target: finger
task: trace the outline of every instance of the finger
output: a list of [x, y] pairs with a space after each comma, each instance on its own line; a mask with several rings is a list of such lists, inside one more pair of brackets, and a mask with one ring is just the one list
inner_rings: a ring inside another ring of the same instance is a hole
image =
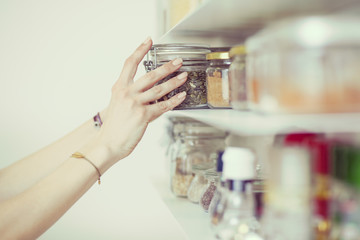
[[148, 37], [133, 53], [133, 54], [128, 57], [125, 62], [121, 73], [119, 79], [119, 81], [123, 83], [124, 84], [128, 85], [133, 82], [133, 78], [134, 78], [138, 68], [138, 66], [147, 53], [150, 49], [152, 45], [152, 41], [150, 37]]
[[173, 90], [184, 84], [187, 79], [187, 72], [183, 72], [175, 77], [161, 84], [155, 86], [151, 88], [145, 92], [139, 95], [139, 98], [140, 102], [144, 104], [155, 101], [159, 99]]
[[149, 114], [149, 118], [151, 122], [152, 121], [154, 120], [164, 113], [170, 110], [171, 110], [183, 102], [186, 97], [186, 91], [179, 93], [171, 98], [165, 101], [163, 101], [153, 104], [147, 106]]
[[178, 70], [182, 65], [182, 60], [181, 58], [177, 58], [159, 67], [154, 70], [149, 72], [135, 82], [133, 86], [133, 90], [136, 92], [143, 92], [149, 89], [154, 86], [155, 83], [166, 77], [170, 74]]

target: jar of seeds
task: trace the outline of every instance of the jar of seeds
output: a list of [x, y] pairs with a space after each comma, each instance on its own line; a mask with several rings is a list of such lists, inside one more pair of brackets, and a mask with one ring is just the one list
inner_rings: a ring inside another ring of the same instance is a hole
[[157, 44], [152, 46], [147, 55], [147, 59], [144, 63], [147, 72], [155, 69], [175, 58], [182, 58], [183, 62], [182, 67], [177, 71], [171, 74], [157, 83], [160, 84], [170, 79], [183, 72], [187, 72], [188, 76], [187, 80], [183, 85], [167, 94], [157, 101], [164, 101], [181, 92], [185, 91], [187, 94], [184, 101], [174, 109], [190, 109], [207, 108], [206, 75], [206, 69], [208, 65], [208, 61], [206, 59], [206, 54], [211, 52], [210, 48], [206, 45], [186, 44]]
[[246, 61], [245, 63], [246, 54], [245, 47], [242, 45], [232, 47], [229, 53], [229, 57], [233, 60], [229, 68], [229, 74], [230, 96], [230, 103], [233, 109], [240, 110], [244, 110], [248, 109], [248, 99], [246, 73]]
[[171, 180], [171, 189], [175, 196], [182, 197], [188, 197], [188, 191], [194, 177], [192, 166], [196, 164], [200, 164], [207, 163], [215, 166], [217, 152], [224, 149], [225, 145], [225, 140], [227, 133], [221, 130], [219, 130], [213, 127], [200, 122], [186, 122], [184, 128], [184, 132], [180, 133], [179, 140], [180, 138], [180, 144], [176, 153], [172, 160], [170, 176]]
[[210, 108], [230, 108], [230, 95], [229, 90], [230, 90], [229, 86], [228, 71], [231, 61], [229, 57], [229, 52], [213, 52], [206, 55], [206, 59], [210, 61], [209, 64], [210, 64], [206, 71], [207, 91], [207, 98], [208, 104]]

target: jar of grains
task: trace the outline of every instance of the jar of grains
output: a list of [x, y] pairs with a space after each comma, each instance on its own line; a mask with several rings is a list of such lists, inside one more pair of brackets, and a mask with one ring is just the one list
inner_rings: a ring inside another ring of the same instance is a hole
[[241, 44], [230, 49], [229, 55], [232, 60], [232, 62], [229, 68], [230, 95], [230, 103], [232, 108], [238, 110], [244, 110], [248, 109], [247, 85], [246, 80], [246, 66], [245, 62], [246, 54], [245, 47]]
[[229, 52], [213, 52], [206, 55], [206, 59], [210, 61], [209, 66], [206, 71], [207, 95], [208, 106], [211, 108], [230, 108], [229, 84], [228, 75], [228, 71], [231, 61], [229, 58]]
[[194, 177], [192, 166], [196, 164], [209, 163], [215, 165], [217, 154], [217, 152], [224, 149], [225, 145], [226, 132], [207, 125], [200, 122], [185, 122], [184, 132], [180, 133], [179, 139], [181, 140], [176, 153], [172, 159], [170, 176], [171, 184], [171, 189], [174, 194], [179, 197], [187, 197], [188, 191], [191, 183]]
[[206, 54], [212, 51], [206, 45], [186, 44], [156, 44], [158, 45], [153, 45], [147, 55], [147, 59], [144, 63], [147, 72], [155, 69], [175, 58], [182, 58], [183, 60], [182, 67], [177, 71], [171, 74], [157, 83], [160, 84], [170, 79], [183, 72], [187, 72], [188, 74], [187, 81], [181, 86], [170, 92], [157, 101], [163, 101], [168, 99], [181, 92], [185, 91], [187, 94], [185, 99], [181, 104], [173, 109], [180, 109], [207, 108], [206, 75], [206, 69], [208, 65], [208, 61], [206, 59]]

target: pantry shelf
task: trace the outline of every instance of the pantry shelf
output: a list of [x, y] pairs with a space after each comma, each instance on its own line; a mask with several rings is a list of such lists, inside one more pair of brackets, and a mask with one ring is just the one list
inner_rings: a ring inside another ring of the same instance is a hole
[[167, 114], [168, 117], [175, 116], [183, 116], [195, 119], [216, 127], [242, 135], [264, 135], [282, 133], [287, 133], [297, 131], [306, 131], [331, 133], [350, 132], [360, 132], [360, 113], [325, 114], [262, 114], [249, 111], [239, 111], [228, 109], [203, 109], [199, 110], [176, 110], [172, 111]]
[[291, 17], [307, 14], [323, 14], [346, 11], [353, 11], [360, 8], [360, 2], [356, 0], [345, 0], [341, 1], [333, 0], [305, 0], [299, 1], [277, 0], [267, 0], [269, 1], [257, 0], [250, 1], [244, 0], [206, 0], [198, 8], [190, 13], [182, 20], [165, 34], [160, 40], [160, 43], [174, 43], [185, 42], [189, 43], [193, 42], [207, 44], [213, 47], [224, 46], [230, 46], [241, 43], [248, 37], [252, 35], [262, 28], [270, 21], [282, 18]]
[[210, 219], [208, 213], [204, 212], [198, 204], [191, 203], [188, 199], [175, 197], [171, 192], [169, 186], [169, 181], [168, 177], [158, 177], [157, 178], [153, 177], [151, 181], [154, 187], [158, 192], [160, 197], [173, 215], [174, 217], [187, 235], [189, 239], [199, 239], [216, 240], [210, 226]]

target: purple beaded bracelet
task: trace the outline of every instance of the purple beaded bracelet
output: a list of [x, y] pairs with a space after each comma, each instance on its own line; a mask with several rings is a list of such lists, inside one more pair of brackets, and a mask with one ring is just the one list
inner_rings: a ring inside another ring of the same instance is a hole
[[100, 115], [99, 111], [93, 118], [95, 126], [97, 127], [101, 127], [103, 123], [100, 116]]

